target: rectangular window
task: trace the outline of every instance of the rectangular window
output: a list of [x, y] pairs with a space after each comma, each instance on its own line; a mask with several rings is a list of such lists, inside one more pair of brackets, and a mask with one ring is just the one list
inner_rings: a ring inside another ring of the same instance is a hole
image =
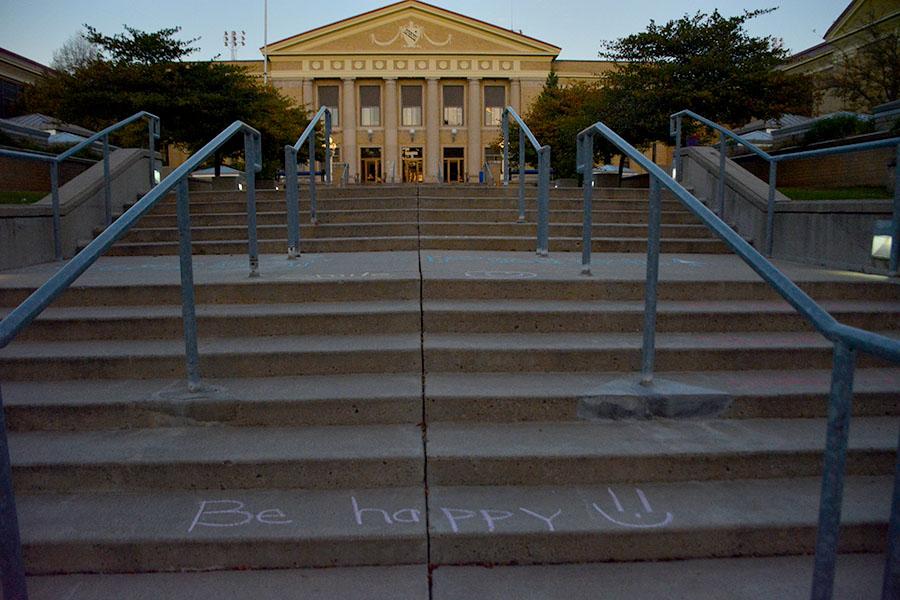
[[380, 110], [380, 87], [375, 85], [361, 85], [359, 89], [361, 110], [360, 115], [360, 123], [362, 127], [378, 127], [381, 125]]
[[422, 127], [422, 85], [405, 85], [400, 87], [400, 104], [402, 111], [400, 124], [404, 127]]
[[325, 106], [331, 111], [332, 117], [332, 127], [339, 127], [339, 87], [335, 85], [318, 86], [318, 93], [319, 107]]
[[484, 86], [484, 93], [485, 115], [484, 125], [491, 127], [499, 127], [501, 124], [502, 114], [505, 104], [505, 86], [489, 86]]
[[451, 85], [443, 86], [443, 125], [451, 127], [460, 127], [464, 125], [464, 90], [463, 86]]

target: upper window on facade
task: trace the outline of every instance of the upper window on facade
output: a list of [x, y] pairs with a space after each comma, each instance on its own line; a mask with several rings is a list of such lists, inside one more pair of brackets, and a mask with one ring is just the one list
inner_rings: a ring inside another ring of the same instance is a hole
[[491, 86], [489, 85], [484, 87], [484, 93], [485, 115], [484, 126], [497, 127], [501, 125], [502, 113], [505, 106], [505, 86]]
[[443, 86], [443, 126], [459, 127], [464, 125], [464, 90], [463, 86], [451, 85]]
[[363, 127], [377, 127], [381, 125], [380, 100], [380, 87], [375, 85], [363, 85], [359, 87], [360, 101], [360, 125]]
[[417, 85], [413, 86], [401, 85], [401, 104], [402, 108], [401, 125], [404, 127], [413, 127], [422, 126], [423, 122], [422, 115], [422, 87]]
[[331, 111], [332, 117], [332, 127], [339, 127], [339, 89], [337, 85], [330, 86], [318, 86], [318, 94], [319, 106], [325, 106]]

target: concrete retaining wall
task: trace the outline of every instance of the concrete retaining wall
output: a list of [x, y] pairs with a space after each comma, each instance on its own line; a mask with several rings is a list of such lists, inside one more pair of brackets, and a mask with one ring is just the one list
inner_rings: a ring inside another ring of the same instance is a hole
[[[880, 148], [878, 149], [828, 156], [784, 161], [778, 164], [777, 177], [777, 185], [785, 187], [807, 187], [822, 188], [852, 186], [872, 186], [892, 188], [893, 163], [896, 152], [895, 148]], [[764, 181], [768, 181], [769, 171], [768, 162], [755, 155], [735, 157], [734, 161]]]
[[[54, 260], [52, 220], [52, 201], [49, 194], [35, 204], [22, 206], [0, 206], [0, 269], [15, 268]], [[60, 187], [61, 235], [64, 258], [71, 257], [76, 251], [79, 240], [92, 239], [94, 229], [104, 225], [105, 214], [104, 203], [103, 166], [101, 161]], [[137, 197], [149, 190], [148, 155], [147, 150], [133, 149], [117, 149], [110, 154], [110, 165], [113, 215], [120, 213], [126, 203], [133, 203]]]
[[[887, 273], [887, 262], [871, 258], [871, 242], [875, 221], [891, 219], [891, 202], [887, 200], [817, 201], [791, 201], [779, 192], [776, 199], [773, 257], [833, 268], [876, 273]], [[725, 220], [730, 226], [762, 252], [765, 244], [765, 228], [768, 184], [730, 159], [726, 164], [726, 181]], [[710, 147], [691, 147], [683, 151], [683, 184], [694, 189], [695, 195], [713, 210], [717, 208], [715, 199], [718, 170], [718, 150]], [[842, 185], [858, 185], [857, 179], [849, 178]]]

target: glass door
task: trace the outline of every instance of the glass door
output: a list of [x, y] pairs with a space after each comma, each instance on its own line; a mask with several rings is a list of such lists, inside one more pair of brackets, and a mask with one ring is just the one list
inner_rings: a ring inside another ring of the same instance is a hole
[[464, 183], [466, 179], [465, 170], [464, 148], [460, 147], [448, 147], [443, 149], [443, 179], [445, 183]]
[[361, 148], [361, 182], [366, 184], [383, 182], [381, 152], [381, 148]]

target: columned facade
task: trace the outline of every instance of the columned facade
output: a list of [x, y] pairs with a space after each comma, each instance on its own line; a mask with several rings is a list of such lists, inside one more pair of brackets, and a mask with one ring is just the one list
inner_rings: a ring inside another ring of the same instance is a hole
[[[350, 180], [363, 183], [396, 182], [478, 182], [485, 161], [497, 162], [501, 110], [508, 104], [522, 114], [539, 93], [551, 69], [557, 71], [561, 80], [591, 79], [608, 64], [595, 61], [556, 61], [560, 48], [533, 38], [414, 0], [403, 1], [268, 45], [270, 82], [311, 112], [328, 105], [337, 113], [331, 143], [335, 150], [335, 162], [347, 164]], [[337, 166], [336, 176], [344, 172]]]

